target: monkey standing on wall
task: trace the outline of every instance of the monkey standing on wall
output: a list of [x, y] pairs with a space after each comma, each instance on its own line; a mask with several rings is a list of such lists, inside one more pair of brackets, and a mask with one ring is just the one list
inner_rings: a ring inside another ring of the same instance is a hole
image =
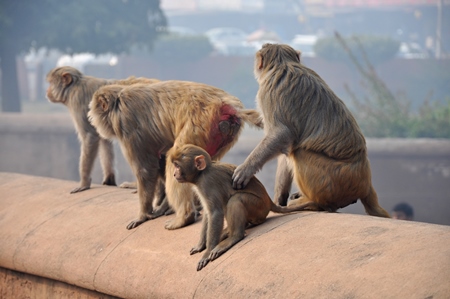
[[[90, 188], [91, 182], [91, 174], [94, 162], [99, 150], [100, 152], [100, 160], [103, 172], [103, 185], [116, 185], [114, 170], [114, 156], [113, 145], [111, 141], [101, 137], [89, 122], [87, 116], [89, 108], [89, 103], [94, 93], [99, 87], [116, 82], [117, 84], [130, 85], [138, 82], [151, 84], [160, 81], [156, 79], [138, 78], [132, 77], [122, 80], [110, 80], [83, 75], [79, 70], [69, 66], [53, 68], [47, 75], [46, 79], [49, 84], [46, 95], [49, 101], [56, 103], [62, 103], [68, 108], [75, 126], [81, 145], [81, 151], [79, 165], [80, 181], [80, 186], [72, 190], [71, 193], [81, 192]], [[125, 184], [121, 187], [126, 187], [129, 185]]]
[[[132, 229], [146, 221], [161, 215], [159, 210], [153, 214], [152, 204], [161, 156], [165, 154], [169, 157], [172, 150], [184, 144], [194, 144], [203, 148], [211, 155], [213, 160], [218, 160], [235, 144], [242, 129], [244, 121], [257, 126], [262, 126], [260, 115], [257, 111], [244, 108], [240, 100], [220, 89], [205, 84], [182, 81], [166, 81], [150, 85], [137, 84], [126, 87], [118, 85], [110, 85], [102, 87], [94, 94], [90, 107], [89, 118], [103, 138], [118, 138], [122, 150], [136, 177], [140, 204], [139, 218], [131, 222], [126, 228]], [[175, 229], [193, 223], [196, 218], [192, 188], [185, 184], [178, 184], [172, 175], [174, 167], [171, 161], [166, 162], [166, 191], [169, 204], [176, 212], [176, 217], [165, 225], [166, 229]]]
[[263, 115], [265, 134], [263, 139], [240, 166], [234, 172], [232, 185], [236, 188], [243, 188], [257, 171], [269, 160], [281, 154], [286, 155], [279, 157], [275, 190], [275, 200], [282, 205], [286, 205], [293, 177], [301, 191], [300, 197], [289, 202], [289, 206], [301, 205], [311, 202], [317, 204], [318, 210], [336, 211], [353, 203], [360, 199], [369, 215], [384, 217], [389, 217], [388, 213], [379, 205], [377, 195], [371, 183], [371, 173], [364, 136], [352, 115], [345, 105], [334, 93], [318, 74], [300, 63], [300, 54], [288, 45], [274, 44], [266, 44], [256, 53], [255, 64], [255, 75], [259, 85], [257, 96], [257, 103]]
[[[274, 204], [263, 185], [256, 177], [252, 176], [244, 190], [235, 190], [232, 186], [232, 177], [235, 165], [218, 162], [212, 162], [208, 153], [202, 148], [188, 144], [172, 152], [170, 159], [174, 165], [174, 176], [178, 182], [194, 184], [194, 189], [202, 204], [204, 211], [200, 241], [196, 247], [192, 248], [190, 255], [206, 250], [198, 264], [197, 272], [218, 257], [244, 238], [246, 227], [262, 224], [270, 211], [278, 213], [287, 213], [304, 210], [308, 208], [317, 208], [316, 204], [312, 202], [292, 207], [281, 207]], [[223, 231], [224, 217], [227, 222], [227, 228]]]

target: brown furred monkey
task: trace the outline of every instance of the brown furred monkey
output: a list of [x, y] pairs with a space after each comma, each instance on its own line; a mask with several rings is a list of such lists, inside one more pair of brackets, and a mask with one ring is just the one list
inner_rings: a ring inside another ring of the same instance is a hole
[[[310, 202], [300, 206], [290, 207], [283, 207], [275, 205], [272, 201], [263, 185], [256, 177], [252, 176], [245, 188], [241, 190], [234, 190], [232, 184], [232, 176], [236, 165], [218, 162], [212, 162], [208, 153], [202, 148], [188, 144], [172, 152], [171, 159], [175, 167], [174, 176], [178, 182], [194, 184], [194, 189], [202, 204], [204, 211], [200, 241], [190, 252], [190, 255], [206, 250], [198, 264], [197, 272], [245, 237], [245, 228], [263, 223], [270, 211], [278, 213], [289, 213], [310, 208], [317, 208], [315, 203]], [[227, 222], [227, 228], [223, 230], [224, 218]]]
[[71, 115], [73, 121], [81, 144], [81, 151], [79, 165], [80, 181], [80, 186], [72, 190], [71, 194], [89, 189], [91, 184], [91, 173], [96, 156], [100, 151], [100, 160], [103, 172], [103, 185], [116, 185], [114, 170], [114, 156], [113, 145], [111, 141], [101, 137], [89, 122], [87, 116], [88, 106], [95, 91], [100, 87], [114, 82], [118, 84], [128, 85], [140, 82], [151, 83], [160, 82], [156, 79], [139, 78], [131, 77], [121, 80], [109, 80], [85, 75], [73, 67], [67, 66], [53, 68], [47, 75], [47, 80], [49, 84], [46, 95], [49, 101], [55, 103], [61, 103], [67, 106]]
[[311, 202], [316, 203], [320, 210], [335, 211], [356, 202], [360, 198], [368, 215], [389, 217], [388, 213], [379, 205], [377, 195], [371, 183], [371, 173], [365, 139], [353, 116], [344, 104], [317, 73], [301, 64], [300, 54], [288, 45], [276, 44], [266, 44], [256, 53], [255, 64], [255, 75], [259, 85], [257, 96], [257, 103], [262, 112], [264, 123], [265, 135], [263, 139], [240, 166], [236, 168], [233, 177], [233, 187], [242, 188], [267, 161], [281, 154], [287, 155], [279, 157], [275, 193], [275, 199], [280, 205], [285, 205], [288, 197], [293, 177], [302, 193], [298, 198], [290, 201], [289, 206], [299, 205]]
[[[103, 138], [116, 137], [119, 141], [123, 152], [137, 179], [140, 208], [139, 218], [131, 222], [126, 228], [131, 229], [160, 214], [152, 215], [152, 204], [159, 166], [158, 162], [162, 154], [170, 155], [171, 148], [185, 144], [195, 144], [207, 150], [214, 160], [220, 159], [236, 142], [245, 122], [258, 126], [262, 126], [260, 115], [256, 110], [245, 109], [239, 99], [218, 88], [204, 84], [184, 81], [166, 81], [150, 85], [140, 84], [125, 87], [118, 85], [103, 86], [94, 94], [90, 107], [89, 118]], [[194, 195], [190, 186], [177, 183], [172, 175], [166, 175], [166, 193], [169, 204], [175, 210], [176, 216], [165, 225], [166, 229], [176, 229], [190, 224], [195, 221]], [[165, 174], [173, 174], [173, 164], [167, 161]]]

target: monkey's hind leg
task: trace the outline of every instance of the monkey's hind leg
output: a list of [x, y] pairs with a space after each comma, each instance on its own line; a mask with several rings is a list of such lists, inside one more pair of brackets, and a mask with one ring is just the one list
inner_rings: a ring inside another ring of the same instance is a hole
[[176, 182], [173, 176], [167, 176], [166, 186], [167, 196], [170, 205], [175, 211], [175, 218], [167, 222], [165, 226], [166, 229], [171, 230], [177, 229], [191, 224], [195, 222], [197, 213], [196, 212], [194, 204], [194, 192], [192, 191], [192, 187], [188, 184], [180, 184]]
[[390, 216], [387, 211], [382, 208], [379, 204], [377, 195], [373, 187], [371, 185], [369, 194], [367, 197], [363, 198], [360, 199], [362, 203], [364, 206], [366, 213], [369, 215], [381, 217], [390, 218]]
[[101, 138], [99, 146], [100, 156], [100, 162], [102, 167], [103, 173], [103, 179], [102, 184], [105, 185], [116, 186], [115, 176], [114, 171], [114, 152], [113, 145], [112, 141]]
[[295, 193], [290, 196], [290, 200], [287, 205], [288, 207], [305, 206], [305, 210], [312, 211], [325, 211], [332, 212], [332, 210], [331, 209], [327, 209], [323, 207], [315, 201], [311, 200], [298, 192], [296, 193]]
[[[227, 205], [227, 209], [226, 216], [228, 236], [227, 238], [222, 240], [219, 244], [212, 249], [208, 258], [212, 261], [217, 258], [245, 237], [245, 228], [248, 222], [246, 214], [246, 208], [242, 201], [242, 195], [236, 195], [231, 197]], [[222, 233], [221, 237], [224, 237], [224, 234]]]

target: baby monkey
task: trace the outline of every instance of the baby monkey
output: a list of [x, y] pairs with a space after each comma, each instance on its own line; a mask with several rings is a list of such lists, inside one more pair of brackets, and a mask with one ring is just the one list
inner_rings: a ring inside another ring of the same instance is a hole
[[[191, 249], [190, 255], [206, 250], [198, 264], [197, 271], [199, 271], [209, 263], [218, 257], [244, 238], [246, 228], [263, 223], [270, 211], [278, 213], [287, 213], [315, 208], [315, 203], [310, 202], [306, 204], [293, 207], [282, 207], [274, 204], [268, 194], [265, 188], [254, 175], [244, 189], [238, 190], [232, 188], [232, 176], [236, 166], [216, 161], [212, 162], [211, 158], [207, 152], [198, 146], [187, 144], [174, 151], [170, 158], [175, 168], [174, 177], [179, 183], [190, 183], [194, 185], [193, 189], [200, 199], [204, 212], [200, 240], [197, 246]], [[227, 228], [223, 230], [224, 216], [227, 222]]]

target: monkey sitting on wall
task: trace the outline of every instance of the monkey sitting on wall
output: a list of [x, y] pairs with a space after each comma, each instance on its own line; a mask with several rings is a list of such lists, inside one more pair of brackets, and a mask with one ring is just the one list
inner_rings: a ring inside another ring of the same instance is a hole
[[[219, 160], [236, 142], [243, 128], [244, 122], [261, 127], [262, 125], [259, 113], [255, 110], [245, 108], [239, 99], [215, 87], [199, 83], [173, 80], [150, 84], [135, 84], [130, 86], [112, 85], [103, 86], [94, 94], [90, 107], [89, 116], [92, 123], [103, 138], [118, 138], [123, 152], [137, 179], [138, 194], [140, 202], [139, 217], [128, 225], [127, 229], [132, 229], [143, 223], [160, 215], [159, 211], [154, 213], [152, 204], [160, 166], [159, 161], [164, 153], [168, 158], [173, 147], [185, 144], [195, 144], [205, 149], [214, 160]], [[168, 203], [175, 210], [176, 216], [165, 225], [166, 229], [176, 229], [193, 223], [197, 219], [192, 188], [185, 184], [178, 184], [172, 175], [174, 165], [167, 160], [166, 167], [166, 192]]]
[[[245, 237], [245, 228], [263, 223], [270, 211], [277, 213], [287, 213], [309, 209], [316, 210], [318, 206], [312, 202], [292, 207], [283, 207], [275, 205], [272, 201], [263, 185], [254, 175], [243, 190], [234, 190], [232, 184], [232, 177], [235, 167], [234, 165], [218, 162], [212, 162], [208, 153], [202, 148], [188, 144], [172, 152], [171, 160], [175, 167], [174, 176], [179, 183], [190, 183], [194, 185], [194, 189], [202, 204], [204, 211], [200, 241], [196, 247], [192, 248], [190, 255], [206, 250], [198, 264], [197, 272]], [[227, 228], [223, 230], [224, 217], [227, 222]]]
[[[110, 80], [83, 75], [79, 70], [69, 66], [53, 68], [47, 75], [46, 79], [49, 84], [46, 94], [48, 101], [55, 103], [62, 103], [68, 108], [75, 126], [76, 131], [81, 144], [81, 149], [79, 165], [80, 181], [80, 186], [72, 190], [71, 194], [89, 189], [91, 184], [91, 174], [96, 156], [100, 151], [100, 161], [103, 172], [103, 185], [116, 185], [114, 170], [114, 156], [113, 145], [110, 140], [100, 137], [95, 129], [88, 120], [87, 115], [89, 108], [89, 104], [95, 91], [100, 87], [108, 84], [115, 83], [125, 85], [129, 85], [137, 83], [146, 83], [150, 84], [161, 81], [156, 79], [140, 78], [131, 77], [121, 80]], [[132, 187], [132, 185], [125, 184], [121, 187]]]
[[257, 103], [262, 112], [265, 131], [265, 135], [263, 139], [241, 165], [237, 167], [233, 175], [233, 187], [242, 189], [267, 161], [281, 154], [278, 162], [275, 192], [275, 200], [281, 205], [286, 205], [293, 177], [301, 191], [301, 196], [289, 202], [289, 207], [314, 202], [320, 210], [335, 211], [356, 202], [359, 198], [364, 206], [366, 213], [374, 216], [389, 217], [388, 213], [379, 205], [377, 195], [372, 185], [370, 168], [365, 139], [355, 119], [344, 104], [317, 73], [301, 64], [300, 53], [288, 45], [276, 44], [266, 44], [256, 53], [254, 70], [259, 86], [257, 97]]

